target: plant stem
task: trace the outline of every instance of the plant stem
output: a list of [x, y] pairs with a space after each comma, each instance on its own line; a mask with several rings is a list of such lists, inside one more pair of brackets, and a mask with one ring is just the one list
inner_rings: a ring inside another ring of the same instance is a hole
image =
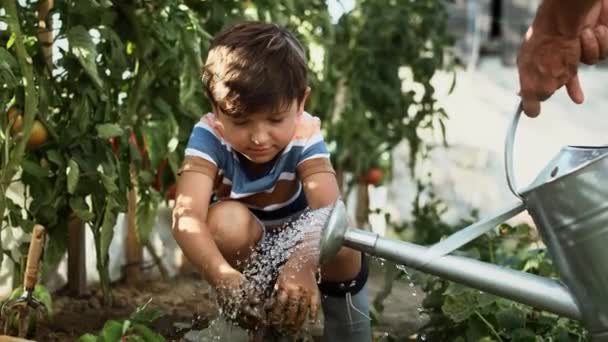
[[495, 261], [494, 251], [493, 244], [493, 240], [490, 236], [489, 241], [489, 246], [490, 260], [494, 265]]
[[102, 292], [103, 298], [103, 303], [105, 308], [111, 307], [112, 303], [112, 296], [110, 288], [110, 280], [107, 260], [102, 259], [101, 237], [99, 234], [94, 232], [94, 236], [96, 253], [96, 264], [100, 279], [100, 284]]
[[476, 310], [475, 313], [490, 330], [498, 340], [500, 342], [502, 342], [502, 340], [500, 336], [491, 323], [489, 323], [480, 312]]
[[[31, 58], [26, 51], [22, 34], [15, 0], [2, 0], [1, 4], [4, 8], [6, 12], [6, 21], [10, 30], [15, 36], [15, 47], [18, 63], [22, 74], [25, 91], [25, 110], [23, 120], [23, 127], [22, 136], [18, 136], [16, 145], [12, 150], [6, 161], [6, 167], [0, 170], [0, 216], [3, 220], [6, 208], [6, 192], [23, 159], [25, 152], [26, 144], [30, 136], [38, 105], [38, 98], [34, 83], [34, 78]], [[0, 238], [0, 248], [2, 245], [1, 236]], [[0, 255], [0, 263], [3, 261]]]

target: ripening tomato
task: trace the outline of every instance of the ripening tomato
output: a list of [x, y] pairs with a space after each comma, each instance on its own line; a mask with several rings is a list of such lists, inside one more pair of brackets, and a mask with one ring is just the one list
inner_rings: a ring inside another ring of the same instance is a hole
[[380, 185], [384, 177], [384, 172], [381, 168], [373, 167], [368, 170], [365, 177], [366, 182], [369, 184], [376, 186]]

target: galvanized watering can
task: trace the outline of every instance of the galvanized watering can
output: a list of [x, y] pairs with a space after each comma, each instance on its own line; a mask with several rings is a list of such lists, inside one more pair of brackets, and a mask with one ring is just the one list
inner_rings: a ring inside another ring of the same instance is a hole
[[[510, 127], [505, 144], [505, 166], [508, 184], [511, 190], [518, 198], [516, 202], [499, 213], [465, 228], [430, 248], [402, 241], [388, 239], [371, 232], [348, 227], [346, 211], [343, 203], [339, 201], [334, 207], [324, 229], [321, 240], [321, 262], [327, 261], [337, 253], [342, 245], [463, 284], [474, 288], [583, 322], [593, 341], [608, 341], [608, 145], [599, 147], [571, 146], [563, 147], [557, 156], [545, 167], [532, 184], [518, 192], [514, 181], [512, 157], [515, 134], [522, 109], [520, 104]], [[527, 210], [533, 219], [557, 269], [563, 283], [531, 274], [506, 268], [472, 259], [447, 254], [488, 231], [523, 210]]]

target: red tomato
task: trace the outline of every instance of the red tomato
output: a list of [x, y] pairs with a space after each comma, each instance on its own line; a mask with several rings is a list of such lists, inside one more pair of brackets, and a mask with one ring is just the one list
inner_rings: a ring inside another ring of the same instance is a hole
[[376, 186], [380, 185], [384, 177], [384, 172], [382, 169], [374, 167], [369, 169], [365, 177], [366, 182], [369, 184]]

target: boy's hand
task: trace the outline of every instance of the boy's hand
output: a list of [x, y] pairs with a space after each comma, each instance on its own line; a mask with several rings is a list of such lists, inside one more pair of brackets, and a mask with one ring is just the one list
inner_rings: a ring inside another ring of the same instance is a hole
[[315, 274], [316, 267], [308, 265], [292, 265], [288, 262], [279, 276], [276, 283], [272, 300], [272, 306], [269, 313], [269, 323], [292, 333], [297, 333], [301, 328], [306, 319], [316, 320], [319, 308], [319, 302], [318, 289]]
[[250, 329], [257, 328], [265, 323], [265, 316], [263, 310], [260, 309], [261, 303], [259, 297], [247, 289], [247, 280], [243, 274], [234, 268], [223, 272], [212, 282], [217, 294], [218, 303], [228, 318], [236, 320], [243, 328]]

